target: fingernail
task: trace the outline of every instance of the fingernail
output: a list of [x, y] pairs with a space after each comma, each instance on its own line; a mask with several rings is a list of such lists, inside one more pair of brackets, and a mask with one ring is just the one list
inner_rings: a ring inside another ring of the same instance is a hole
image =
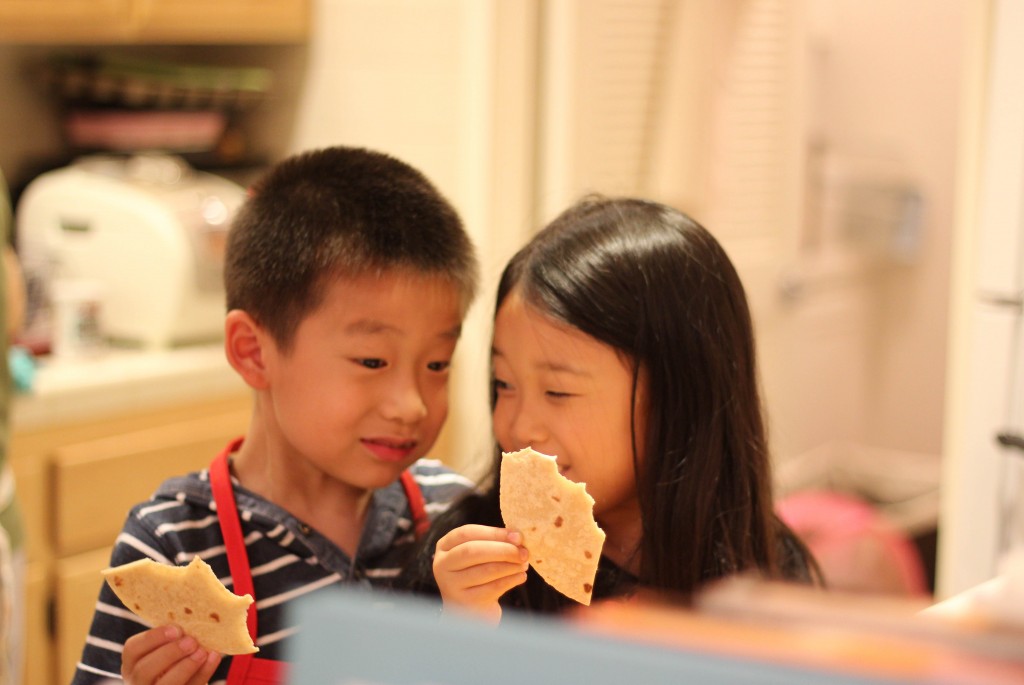
[[512, 531], [508, 533], [507, 538], [508, 542], [513, 544], [518, 545], [522, 543], [522, 535], [517, 531]]
[[529, 553], [527, 549], [523, 548], [520, 548], [519, 555], [521, 560], [526, 561], [527, 561], [529, 557]]
[[164, 632], [165, 637], [170, 640], [176, 639], [181, 636], [181, 632], [179, 628], [175, 625], [168, 625]]
[[206, 660], [209, 655], [206, 651], [200, 648], [198, 649], [190, 655], [191, 659], [197, 662], [201, 662]]
[[179, 646], [182, 651], [189, 653], [197, 649], [198, 644], [192, 636], [187, 636], [178, 642]]

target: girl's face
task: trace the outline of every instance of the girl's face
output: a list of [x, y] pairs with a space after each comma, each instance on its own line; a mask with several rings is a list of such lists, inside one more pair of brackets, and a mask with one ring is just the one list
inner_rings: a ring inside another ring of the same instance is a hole
[[[631, 432], [631, 410], [633, 403], [632, 368], [614, 349], [542, 313], [525, 303], [515, 290], [505, 300], [496, 314], [492, 356], [497, 399], [493, 414], [494, 431], [502, 451], [513, 451], [528, 447], [556, 457], [560, 472], [573, 481], [586, 483], [587, 490], [595, 500], [595, 516], [604, 526], [636, 519], [638, 510]], [[637, 416], [637, 426], [643, 426], [642, 416]]]

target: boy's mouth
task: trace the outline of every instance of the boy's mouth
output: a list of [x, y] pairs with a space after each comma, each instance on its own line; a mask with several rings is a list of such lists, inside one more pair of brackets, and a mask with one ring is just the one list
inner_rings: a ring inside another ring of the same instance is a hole
[[396, 462], [405, 460], [412, 454], [417, 445], [417, 441], [413, 439], [369, 438], [365, 438], [360, 442], [377, 458], [382, 461], [389, 462]]

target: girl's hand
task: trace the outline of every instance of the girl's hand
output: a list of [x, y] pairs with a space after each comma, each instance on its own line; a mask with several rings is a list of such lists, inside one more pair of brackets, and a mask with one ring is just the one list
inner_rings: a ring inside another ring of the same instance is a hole
[[522, 535], [516, 531], [480, 525], [465, 525], [451, 531], [437, 542], [432, 569], [446, 610], [451, 608], [471, 610], [496, 624], [500, 620], [501, 610], [498, 600], [507, 591], [525, 582], [529, 553], [522, 545]]
[[158, 682], [162, 685], [206, 685], [222, 659], [220, 655], [200, 647], [194, 638], [183, 634], [179, 627], [170, 625], [148, 630], [133, 636], [126, 641], [123, 651], [121, 673], [126, 685], [151, 685]]

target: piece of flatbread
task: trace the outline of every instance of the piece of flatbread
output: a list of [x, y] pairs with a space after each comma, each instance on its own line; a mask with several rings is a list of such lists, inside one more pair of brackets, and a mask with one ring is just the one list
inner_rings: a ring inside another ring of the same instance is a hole
[[593, 516], [594, 499], [586, 492], [585, 484], [572, 482], [559, 473], [555, 457], [539, 453], [529, 447], [519, 451], [502, 454], [499, 497], [502, 517], [507, 528], [517, 530], [523, 535], [523, 545], [530, 553], [529, 563], [546, 582], [563, 594], [585, 605], [589, 605], [605, 534], [597, 525]]
[[246, 654], [258, 652], [249, 634], [246, 621], [248, 609], [254, 599], [249, 595], [239, 596], [234, 594], [223, 585], [206, 562], [196, 555], [186, 567], [164, 565], [147, 558], [103, 570], [103, 576], [114, 592], [127, 608], [151, 625], [156, 626], [174, 623], [206, 649], [226, 655]]

